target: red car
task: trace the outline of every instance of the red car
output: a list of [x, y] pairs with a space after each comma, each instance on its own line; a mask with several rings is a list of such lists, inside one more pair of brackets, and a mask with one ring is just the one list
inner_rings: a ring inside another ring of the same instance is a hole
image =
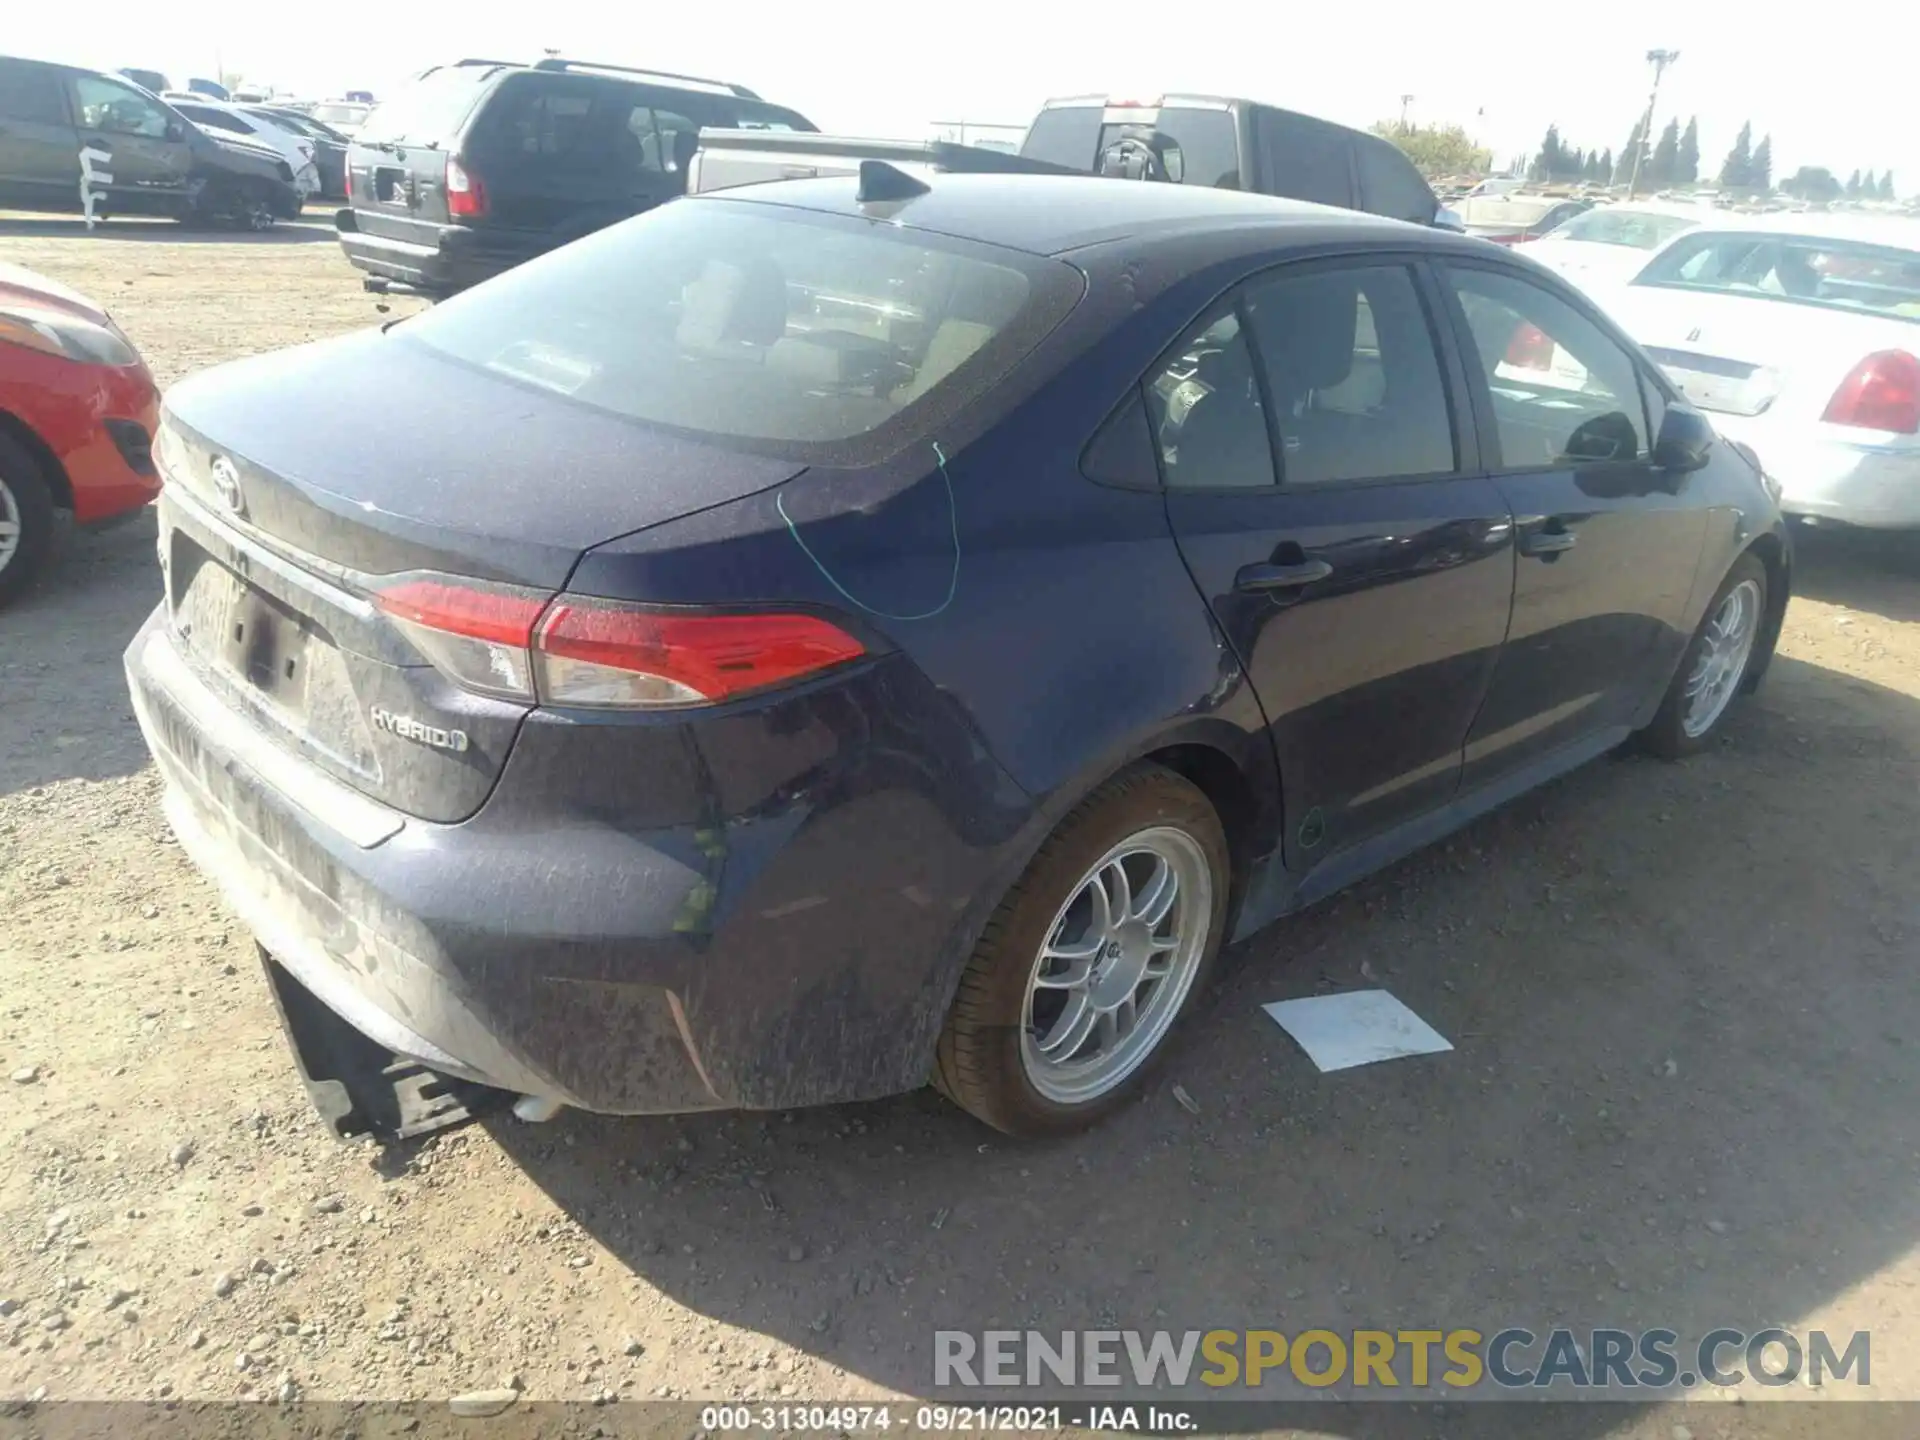
[[161, 487], [150, 450], [160, 406], [157, 387], [135, 348], [101, 307], [75, 291], [26, 269], [0, 263], [0, 606], [26, 589], [47, 557], [62, 511], [81, 527], [125, 517], [151, 501]]

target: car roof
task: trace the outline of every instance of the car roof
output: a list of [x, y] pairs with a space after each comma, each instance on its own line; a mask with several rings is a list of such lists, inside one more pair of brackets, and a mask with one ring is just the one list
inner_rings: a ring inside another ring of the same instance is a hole
[[1744, 215], [1716, 214], [1690, 234], [1706, 232], [1803, 236], [1811, 238], [1855, 241], [1920, 251], [1920, 218], [1839, 212], [1775, 212]]
[[858, 179], [848, 176], [771, 183], [708, 193], [699, 200], [777, 204], [836, 214], [871, 216], [878, 210], [912, 227], [1037, 254], [1054, 255], [1119, 239], [1165, 240], [1193, 230], [1245, 228], [1261, 234], [1283, 231], [1305, 243], [1370, 235], [1390, 239], [1438, 238], [1438, 231], [1372, 215], [1242, 191], [1075, 175], [937, 173], [917, 175], [930, 189], [908, 201], [862, 206], [857, 199]]

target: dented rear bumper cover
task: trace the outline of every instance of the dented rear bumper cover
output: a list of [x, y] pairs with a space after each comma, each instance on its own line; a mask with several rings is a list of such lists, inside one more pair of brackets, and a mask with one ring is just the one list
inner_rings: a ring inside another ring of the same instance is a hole
[[[604, 822], [539, 820], [553, 777], [533, 771], [525, 787], [543, 792], [534, 809], [516, 809], [512, 765], [481, 812], [459, 825], [418, 821], [344, 787], [252, 728], [172, 636], [162, 606], [130, 644], [125, 663], [137, 718], [165, 781], [165, 812], [186, 853], [213, 880], [275, 962], [326, 1009], [383, 1050], [442, 1074], [606, 1113], [669, 1113], [718, 1108], [773, 1108], [876, 1097], [922, 1084], [946, 1001], [958, 912], [990, 853], [961, 842], [932, 806], [871, 786], [827, 813], [804, 796], [706, 827], [635, 833]], [[898, 834], [899, 876], [847, 864], [845, 850], [871, 854], [876, 823]]]

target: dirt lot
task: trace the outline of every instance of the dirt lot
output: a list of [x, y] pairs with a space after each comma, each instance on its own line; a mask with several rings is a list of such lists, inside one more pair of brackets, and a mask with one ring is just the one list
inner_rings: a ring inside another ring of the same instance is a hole
[[[1163, 1082], [1137, 1109], [1068, 1144], [1012, 1145], [925, 1093], [877, 1105], [786, 1115], [488, 1125], [388, 1155], [323, 1135], [291, 1067], [249, 942], [169, 838], [119, 673], [121, 647], [159, 592], [147, 518], [113, 535], [81, 539], [37, 593], [0, 622], [0, 1397], [436, 1396], [511, 1383], [540, 1398], [923, 1395], [938, 1326], [1620, 1326], [1872, 1328], [1874, 1394], [1920, 1397], [1920, 1323], [1911, 1314], [1920, 1218], [1920, 992], [1913, 980], [1920, 908], [1920, 547], [1809, 539], [1776, 673], [1714, 752], [1678, 767], [1635, 758], [1604, 761], [1240, 949]], [[381, 320], [325, 232], [195, 244], [167, 228], [0, 223], [0, 253], [107, 301], [165, 383], [204, 365]], [[1319, 1076], [1258, 1005], [1379, 980], [1454, 1041], [1456, 1053]], [[1564, 1421], [1565, 1433], [1679, 1436], [1674, 1416], [1603, 1408]], [[1694, 1435], [1736, 1433], [1725, 1405], [1689, 1407]]]

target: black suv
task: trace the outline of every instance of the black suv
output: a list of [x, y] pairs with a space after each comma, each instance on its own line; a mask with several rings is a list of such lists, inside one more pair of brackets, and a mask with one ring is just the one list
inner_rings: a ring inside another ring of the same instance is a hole
[[793, 110], [766, 103], [742, 85], [549, 57], [531, 65], [476, 59], [431, 68], [373, 111], [355, 136], [349, 159], [349, 207], [337, 213], [341, 244], [371, 289], [403, 288], [438, 297], [457, 291], [549, 250], [684, 193], [687, 167], [703, 127], [811, 131], [817, 128]]
[[1385, 139], [1335, 123], [1244, 98], [1189, 95], [1166, 95], [1145, 101], [1088, 96], [1050, 100], [1031, 124], [1019, 152], [1023, 157], [1101, 174], [1267, 193], [1428, 225], [1442, 217], [1434, 192], [1404, 153]]
[[121, 77], [71, 66], [0, 56], [0, 208], [82, 213], [82, 150], [103, 151], [94, 214], [155, 215], [193, 221], [221, 221], [258, 229], [299, 215], [302, 203], [287, 162], [267, 147], [203, 133], [159, 98]]

